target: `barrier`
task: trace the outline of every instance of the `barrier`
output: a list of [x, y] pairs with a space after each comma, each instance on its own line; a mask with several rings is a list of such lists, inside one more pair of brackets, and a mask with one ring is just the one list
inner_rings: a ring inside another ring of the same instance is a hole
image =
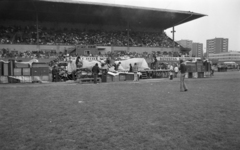
[[126, 75], [128, 74], [119, 74], [119, 81], [126, 81]]
[[22, 75], [25, 76], [31, 76], [31, 69], [29, 68], [22, 68]]
[[191, 72], [185, 74], [188, 74], [188, 78], [193, 78], [193, 73]]
[[107, 82], [119, 82], [119, 75], [113, 76], [115, 75], [109, 75], [108, 73], [107, 78]]
[[113, 82], [113, 77], [111, 75], [107, 75], [107, 82]]
[[9, 60], [9, 75], [12, 75], [10, 76], [14, 75], [15, 61], [16, 60], [11, 60], [13, 59]]
[[11, 83], [20, 83], [20, 79], [16, 78], [13, 76], [8, 76], [8, 82]]
[[193, 78], [198, 78], [198, 76], [197, 72], [194, 72], [193, 74]]
[[14, 76], [22, 76], [23, 75], [22, 72], [22, 68], [14, 68]]
[[0, 76], [0, 83], [6, 83], [4, 84], [8, 83], [8, 76]]
[[107, 69], [103, 69], [101, 70], [102, 72], [102, 82], [107, 82], [107, 71], [108, 73]]
[[50, 79], [48, 75], [44, 75], [46, 76], [42, 76], [41, 79], [43, 81], [49, 81], [49, 79]]
[[147, 72], [147, 78], [168, 78], [169, 76], [169, 70], [148, 70], [144, 71]]
[[21, 83], [31, 83], [32, 81], [32, 80], [31, 76], [21, 76], [22, 80], [21, 79]]
[[[94, 82], [94, 78], [81, 78], [83, 79], [79, 79], [78, 82], [82, 84], [85, 83], [93, 83]], [[97, 78], [97, 82], [101, 83], [101, 78]]]
[[187, 72], [185, 75], [185, 78], [189, 78], [189, 74]]
[[9, 62], [4, 62], [3, 67], [3, 75], [5, 76], [9, 76], [10, 75], [9, 70], [10, 72], [9, 67]]
[[204, 72], [198, 72], [198, 78], [204, 78]]
[[128, 80], [133, 81], [134, 79], [134, 74], [126, 74], [126, 81], [130, 81]]
[[[0, 83], [11, 83], [20, 82], [45, 81], [50, 81], [51, 77], [49, 73], [49, 67], [47, 63], [38, 63], [34, 62], [33, 61], [31, 69], [29, 64], [15, 62], [12, 59], [7, 62], [0, 61], [0, 76], [3, 76]], [[188, 72], [186, 75], [187, 78], [203, 78], [204, 76], [204, 72], [209, 69], [209, 66], [203, 65], [203, 63], [199, 61], [195, 62], [197, 63], [192, 62], [188, 62], [187, 66], [187, 70]], [[108, 75], [107, 70], [102, 70], [101, 73], [102, 73], [101, 78], [102, 82], [110, 82], [129, 81], [133, 81], [134, 79], [134, 74], [132, 73], [119, 73], [119, 75]], [[152, 78], [168, 78], [169, 76], [169, 70], [144, 70], [145, 79]], [[83, 59], [90, 60], [101, 59], [100, 57], [85, 57], [81, 59]], [[163, 58], [168, 60], [172, 60], [173, 59]], [[8, 77], [10, 78], [5, 78]]]
[[0, 63], [0, 76], [4, 75], [3, 74], [3, 64], [4, 64], [1, 60]]
[[49, 81], [50, 77], [49, 79], [49, 69], [48, 64], [44, 63], [32, 63], [32, 68], [29, 70], [31, 70], [32, 82], [47, 81]]
[[113, 82], [119, 82], [120, 80], [119, 79], [119, 75], [115, 75], [117, 76], [112, 76], [112, 78]]
[[44, 81], [49, 81], [49, 76], [31, 76], [32, 80], [32, 82], [39, 81], [39, 82]]

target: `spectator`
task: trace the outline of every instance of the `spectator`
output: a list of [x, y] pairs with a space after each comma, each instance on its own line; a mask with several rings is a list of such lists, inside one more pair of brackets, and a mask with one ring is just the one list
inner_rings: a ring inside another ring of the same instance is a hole
[[24, 29], [19, 26], [12, 26], [8, 27], [0, 26], [0, 43], [9, 44], [15, 43], [32, 44], [55, 45], [61, 44], [70, 45], [93, 45], [112, 46], [110, 45], [119, 46], [128, 46], [129, 42], [129, 46], [162, 47], [172, 47], [175, 45], [179, 46], [177, 43], [173, 44], [173, 42], [165, 33], [161, 33], [139, 32], [131, 31], [129, 35], [124, 31], [102, 31], [92, 30], [86, 31], [70, 30], [72, 31], [64, 30], [49, 30], [46, 28], [39, 27], [38, 32], [38, 36], [39, 38], [37, 42], [37, 31], [36, 26], [25, 27]]
[[138, 68], [137, 63], [134, 63], [133, 69], [134, 75], [134, 81], [133, 79], [134, 82], [138, 81], [138, 77], [137, 72], [138, 74]]
[[129, 72], [133, 72], [133, 68], [131, 64], [129, 64], [130, 68], [129, 67]]
[[114, 70], [117, 71], [118, 71], [118, 69], [121, 64], [121, 62], [118, 62], [118, 64], [115, 63], [113, 66], [114, 66]]
[[179, 69], [181, 73], [180, 80], [180, 92], [188, 91], [187, 87], [185, 83], [185, 77], [187, 69], [184, 61], [182, 60], [180, 60], [180, 65]]
[[94, 79], [94, 83], [97, 84], [97, 80], [98, 74], [100, 70], [99, 69], [98, 64], [97, 62], [93, 68], [92, 67], [92, 72]]
[[75, 63], [76, 63], [77, 68], [80, 68], [81, 66], [80, 61], [80, 57], [78, 56]]
[[179, 71], [177, 64], [174, 68], [175, 76], [176, 79], [177, 77], [177, 75]]

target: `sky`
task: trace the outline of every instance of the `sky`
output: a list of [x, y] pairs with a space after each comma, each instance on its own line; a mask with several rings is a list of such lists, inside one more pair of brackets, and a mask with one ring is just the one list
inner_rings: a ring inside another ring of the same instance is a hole
[[[205, 14], [207, 16], [182, 24], [175, 27], [175, 41], [184, 39], [191, 40], [197, 43], [203, 43], [204, 51], [206, 50], [206, 39], [223, 38], [228, 38], [229, 42], [228, 49], [232, 51], [240, 51], [240, 0], [80, 0], [82, 1], [95, 2], [120, 5], [139, 6], [144, 7], [155, 8], [176, 10], [189, 11], [197, 13]], [[172, 33], [171, 35], [172, 28], [165, 30], [168, 36], [172, 38]]]

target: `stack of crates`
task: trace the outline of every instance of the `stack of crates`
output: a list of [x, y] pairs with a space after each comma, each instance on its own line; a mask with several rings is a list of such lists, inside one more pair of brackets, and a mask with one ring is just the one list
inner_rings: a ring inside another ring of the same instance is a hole
[[134, 74], [132, 73], [133, 74], [129, 73], [127, 74], [126, 75], [126, 81], [133, 81], [134, 79]]
[[209, 62], [205, 62], [205, 66], [204, 64], [205, 68], [204, 73], [204, 77], [210, 77], [211, 67], [211, 63]]
[[108, 74], [107, 77], [107, 82], [119, 82], [119, 75], [116, 75], [116, 76]]
[[27, 63], [17, 63], [16, 61], [14, 71], [14, 76], [18, 76], [22, 78], [21, 82], [25, 83], [26, 82], [31, 82], [31, 69], [29, 64]]
[[108, 74], [106, 78], [106, 82], [113, 82], [113, 76]]
[[49, 67], [47, 63], [32, 63], [31, 73], [32, 77], [32, 81], [49, 81]]
[[0, 83], [14, 83], [15, 80], [14, 80], [8, 76], [12, 76], [14, 73], [13, 74], [15, 60], [10, 60], [8, 61], [0, 61]]
[[197, 62], [197, 74], [198, 78], [203, 78], [204, 76], [204, 72], [205, 68], [203, 64], [203, 61], [199, 60]]
[[10, 60], [6, 62], [4, 61], [0, 61], [0, 83], [14, 83], [16, 80], [12, 78], [8, 77], [11, 76], [13, 76], [14, 72], [13, 69], [14, 71], [15, 60]]
[[10, 59], [12, 60], [9, 60], [8, 67], [8, 71], [9, 73], [8, 78], [8, 82], [11, 83], [18, 83], [21, 81], [18, 79], [16, 79], [12, 76], [14, 76], [15, 60], [14, 59]]
[[[8, 73], [9, 75], [8, 68], [8, 63], [1, 61], [0, 62], [0, 83], [8, 83]], [[6, 73], [5, 71], [6, 69]]]
[[108, 73], [107, 69], [103, 69], [101, 70], [102, 72], [102, 82], [107, 82], [107, 73]]
[[126, 81], [126, 74], [125, 73], [121, 73], [120, 75], [119, 73], [119, 81]]
[[187, 68], [187, 70], [188, 78], [192, 78], [195, 77], [195, 74], [197, 70], [196, 67], [196, 63], [192, 62], [188, 62], [186, 66]]

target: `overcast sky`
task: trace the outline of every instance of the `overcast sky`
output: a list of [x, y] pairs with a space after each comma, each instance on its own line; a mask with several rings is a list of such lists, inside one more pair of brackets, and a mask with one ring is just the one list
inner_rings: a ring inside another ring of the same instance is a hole
[[[175, 27], [176, 32], [175, 35], [175, 40], [179, 40], [184, 39], [192, 40], [194, 42], [203, 43], [205, 49], [207, 39], [212, 39], [216, 37], [223, 38], [229, 38], [229, 50], [240, 51], [240, 0], [81, 0], [84, 1], [97, 2], [104, 3], [125, 5], [146, 7], [155, 8], [169, 9], [178, 10], [189, 11], [208, 15], [206, 16], [180, 25]], [[169, 32], [173, 29], [167, 29], [166, 32], [168, 36], [172, 37], [171, 32]]]

